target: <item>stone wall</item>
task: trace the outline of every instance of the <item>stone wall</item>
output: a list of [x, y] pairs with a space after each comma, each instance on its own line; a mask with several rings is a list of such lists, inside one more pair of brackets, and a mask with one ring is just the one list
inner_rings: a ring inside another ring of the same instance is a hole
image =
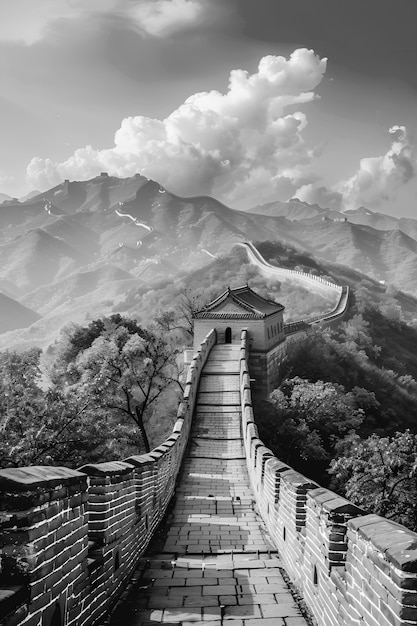
[[51, 626], [91, 626], [111, 608], [133, 572], [136, 562], [147, 546], [156, 528], [163, 518], [170, 500], [174, 493], [177, 476], [188, 440], [201, 370], [216, 339], [216, 331], [211, 331], [202, 343], [189, 368], [183, 397], [172, 434], [163, 444], [145, 455], [133, 456], [125, 460], [84, 466], [79, 471], [56, 467], [34, 467], [0, 470], [0, 625]]
[[342, 287], [319, 276], [301, 271], [282, 268], [272, 265], [266, 261], [254, 245], [250, 242], [240, 243], [246, 249], [249, 259], [261, 268], [264, 275], [281, 280], [290, 279], [295, 279], [301, 282], [317, 289], [321, 289], [325, 291], [334, 291], [341, 292]]
[[322, 488], [277, 459], [259, 438], [253, 414], [248, 363], [247, 333], [242, 331], [240, 359], [240, 378], [242, 413], [242, 433], [246, 454], [248, 470], [257, 505], [282, 559], [284, 566], [293, 582], [300, 590], [310, 610], [320, 626], [410, 626], [417, 623], [417, 534], [395, 523], [375, 515], [366, 514], [353, 504], [329, 490]]

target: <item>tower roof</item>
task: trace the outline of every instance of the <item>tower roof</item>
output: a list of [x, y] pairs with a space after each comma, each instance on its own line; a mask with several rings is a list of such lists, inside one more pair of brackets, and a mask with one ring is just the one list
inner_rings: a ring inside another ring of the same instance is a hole
[[270, 300], [265, 299], [254, 291], [247, 285], [245, 286], [233, 289], [229, 288], [210, 303], [203, 309], [195, 314], [193, 318], [200, 319], [204, 318], [213, 319], [225, 319], [229, 318], [234, 319], [262, 319], [285, 309], [282, 305]]

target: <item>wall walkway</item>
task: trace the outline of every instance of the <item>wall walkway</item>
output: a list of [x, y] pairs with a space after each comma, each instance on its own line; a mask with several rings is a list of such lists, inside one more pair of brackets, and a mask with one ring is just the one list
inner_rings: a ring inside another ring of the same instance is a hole
[[190, 445], [186, 454], [173, 508], [162, 544], [155, 547], [140, 561], [137, 573], [137, 583], [133, 585], [128, 596], [112, 615], [111, 625], [135, 626], [139, 624], [180, 624], [184, 626], [209, 623], [218, 626], [223, 623], [244, 626], [307, 626], [282, 576], [282, 563], [261, 520], [255, 511], [241, 435], [240, 364], [240, 346], [215, 345], [202, 372]]
[[[376, 515], [368, 515], [348, 501], [309, 480], [275, 458], [261, 440], [254, 422], [248, 362], [247, 331], [243, 331], [240, 346], [216, 345], [216, 332], [211, 331], [192, 361], [173, 434], [151, 453], [116, 462], [84, 466], [78, 471], [51, 466], [0, 470], [0, 626], [94, 626], [111, 608], [140, 562], [136, 584], [112, 617], [114, 626], [142, 626], [159, 623], [187, 625], [210, 622], [216, 626], [233, 622], [237, 626], [305, 626], [305, 622], [284, 581], [283, 567], [302, 595], [319, 626], [417, 626], [417, 534]], [[160, 546], [146, 557], [145, 552], [175, 493], [175, 502]], [[181, 481], [176, 482], [182, 465]]]

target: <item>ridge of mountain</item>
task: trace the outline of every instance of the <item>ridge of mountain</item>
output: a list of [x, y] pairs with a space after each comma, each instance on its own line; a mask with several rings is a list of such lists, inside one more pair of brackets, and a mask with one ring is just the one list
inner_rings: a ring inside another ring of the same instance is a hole
[[279, 216], [284, 217], [292, 221], [295, 220], [307, 219], [322, 214], [326, 214], [328, 210], [326, 209], [322, 209], [318, 204], [310, 204], [296, 199], [292, 199], [285, 202], [275, 201], [260, 205], [247, 209], [248, 212], [256, 214], [274, 216]]
[[25, 328], [40, 319], [40, 315], [0, 290], [0, 309], [1, 313], [0, 318], [0, 333], [5, 333], [7, 332]]
[[256, 207], [251, 211], [234, 210], [209, 196], [182, 197], [172, 193], [154, 181], [139, 175], [124, 179], [103, 174], [87, 181], [67, 181], [47, 191], [21, 202], [13, 200], [0, 205], [0, 284], [10, 297], [15, 298], [46, 316], [34, 326], [44, 329], [47, 322], [53, 329], [71, 319], [83, 320], [83, 316], [107, 311], [138, 283], [151, 285], [168, 278], [174, 282], [182, 273], [206, 268], [215, 258], [227, 255], [234, 244], [244, 241], [279, 241], [290, 244], [322, 261], [346, 265], [380, 282], [387, 282], [411, 294], [417, 294], [417, 220], [395, 218], [375, 213], [363, 207], [343, 214], [294, 199], [287, 203], [275, 202]]
[[255, 214], [284, 217], [291, 221], [311, 220], [312, 221], [328, 220], [339, 221], [348, 221], [359, 225], [370, 226], [378, 230], [394, 230], [398, 229], [411, 236], [417, 240], [417, 220], [412, 218], [395, 217], [390, 215], [379, 213], [362, 206], [356, 209], [348, 210], [342, 212], [332, 209], [324, 209], [316, 204], [311, 204], [296, 199], [292, 199], [285, 202], [277, 201], [261, 205], [249, 209], [247, 211]]
[[83, 252], [72, 247], [61, 238], [50, 234], [40, 228], [29, 231], [4, 244], [0, 245], [0, 278], [10, 280], [25, 292], [56, 279], [65, 274], [84, 264], [86, 257]]
[[41, 195], [43, 193], [38, 190], [32, 190], [23, 196], [19, 197], [19, 201], [21, 202], [25, 202], [31, 200], [31, 199]]

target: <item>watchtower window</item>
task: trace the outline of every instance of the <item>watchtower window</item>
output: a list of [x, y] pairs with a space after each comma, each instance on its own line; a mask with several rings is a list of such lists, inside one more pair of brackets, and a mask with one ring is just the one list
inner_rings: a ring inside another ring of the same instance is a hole
[[227, 327], [225, 331], [225, 343], [229, 344], [232, 343], [232, 329], [229, 327]]

